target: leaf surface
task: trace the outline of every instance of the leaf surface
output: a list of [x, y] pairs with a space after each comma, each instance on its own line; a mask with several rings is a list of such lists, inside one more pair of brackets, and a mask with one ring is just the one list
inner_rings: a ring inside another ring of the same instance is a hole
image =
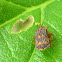
[[[36, 3], [36, 5], [32, 4], [32, 7], [30, 3], [29, 6], [27, 3], [25, 7], [25, 5], [26, 1], [23, 5], [14, 3], [12, 1], [10, 2], [6, 0], [7, 1], [2, 0], [4, 1], [0, 0], [0, 22], [1, 20], [0, 25], [0, 61], [3, 62], [62, 62], [62, 60], [59, 59], [62, 59], [62, 38], [61, 40], [62, 36], [62, 29], [61, 31], [62, 25], [62, 1], [46, 1], [42, 3], [40, 2], [41, 3]], [[44, 49], [46, 50], [41, 50], [35, 49], [35, 44], [34, 46], [33, 41], [36, 41], [33, 38], [34, 35], [35, 37], [35, 30], [39, 27], [34, 24], [38, 22], [41, 23], [43, 22], [43, 26], [49, 26], [49, 27], [48, 31], [53, 33], [56, 39], [53, 42], [54, 46], [50, 48]], [[34, 23], [28, 30], [20, 32], [21, 33], [15, 34], [11, 34], [10, 32], [12, 28], [14, 23], [18, 20], [21, 19], [25, 20], [29, 15], [32, 15], [33, 16], [35, 21], [34, 22]]]

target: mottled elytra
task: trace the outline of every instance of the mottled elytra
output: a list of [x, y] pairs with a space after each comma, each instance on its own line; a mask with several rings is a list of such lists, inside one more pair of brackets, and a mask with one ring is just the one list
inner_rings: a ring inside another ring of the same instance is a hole
[[[36, 46], [36, 49], [44, 50], [45, 49], [48, 47], [53, 46], [52, 42], [49, 42], [54, 40], [49, 38], [53, 35], [53, 34], [47, 31], [48, 27], [44, 28], [46, 27], [41, 26], [36, 30], [35, 31], [35, 36], [33, 38], [36, 40], [33, 42]], [[38, 25], [38, 24], [37, 23], [37, 25]]]

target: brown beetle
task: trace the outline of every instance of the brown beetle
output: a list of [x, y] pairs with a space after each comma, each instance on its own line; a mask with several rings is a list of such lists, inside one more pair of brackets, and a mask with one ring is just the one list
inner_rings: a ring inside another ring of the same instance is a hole
[[[53, 35], [53, 34], [47, 31], [48, 27], [44, 28], [46, 27], [41, 26], [36, 30], [35, 31], [35, 36], [33, 38], [36, 40], [33, 42], [36, 46], [36, 49], [44, 50], [45, 49], [48, 47], [53, 46], [52, 42], [49, 42], [54, 40], [49, 38]], [[38, 25], [39, 25], [39, 24], [38, 23]]]

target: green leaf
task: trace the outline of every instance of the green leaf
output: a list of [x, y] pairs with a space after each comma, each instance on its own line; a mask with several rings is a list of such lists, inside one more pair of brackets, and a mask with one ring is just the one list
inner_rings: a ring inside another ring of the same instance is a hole
[[[62, 62], [62, 38], [61, 40], [62, 36], [62, 29], [61, 31], [62, 25], [62, 1], [56, 1], [50, 0], [52, 1], [41, 0], [46, 2], [40, 2], [36, 3], [39, 0], [34, 0], [30, 1], [32, 2], [32, 4], [28, 3], [28, 0], [23, 1], [23, 2], [21, 0], [22, 3], [24, 2], [26, 3], [22, 4], [21, 3], [20, 5], [20, 0], [15, 1], [13, 0], [7, 0], [9, 1], [5, 0], [7, 1], [3, 0], [4, 1], [0, 0], [0, 62]], [[35, 30], [40, 26], [35, 26], [35, 23], [38, 23], [36, 22], [43, 23], [43, 26], [49, 26], [49, 27], [48, 31], [53, 33], [55, 38], [57, 39], [53, 40], [53, 44], [55, 45], [50, 48], [44, 49], [46, 50], [41, 50], [35, 49], [35, 44], [34, 46], [33, 41], [36, 41], [33, 38], [34, 35], [35, 37]], [[21, 19], [25, 20], [29, 15], [32, 15], [33, 16], [35, 21], [34, 22], [33, 24], [28, 30], [20, 32], [21, 33], [15, 34], [11, 34], [10, 32], [14, 24], [17, 20]], [[18, 1], [19, 3], [17, 3]], [[35, 2], [35, 5], [34, 3]]]
[[0, 1], [0, 9], [1, 7], [0, 12], [0, 24], [2, 24], [6, 22], [16, 16], [25, 11], [25, 8], [24, 8], [20, 6], [18, 6], [12, 3], [3, 1]]
[[43, 3], [46, 1], [49, 1], [47, 0], [33, 0], [35, 1], [31, 0], [20, 0], [22, 1], [18, 0], [19, 1], [15, 0], [5, 0], [13, 3], [14, 3], [18, 5], [20, 5], [26, 7], [30, 7], [42, 4]]

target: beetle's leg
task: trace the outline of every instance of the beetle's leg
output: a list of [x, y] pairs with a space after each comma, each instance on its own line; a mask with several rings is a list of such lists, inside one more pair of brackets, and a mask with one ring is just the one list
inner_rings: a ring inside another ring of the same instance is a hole
[[54, 46], [51, 41], [50, 44], [52, 46]]
[[54, 40], [49, 38], [50, 41], [52, 41]]
[[54, 34], [50, 32], [47, 33], [49, 38]]
[[41, 28], [43, 26], [43, 22], [42, 24], [40, 23], [36, 23], [34, 24], [38, 26], [39, 24]]
[[49, 41], [49, 38], [46, 38], [46, 41]]
[[36, 44], [36, 41], [34, 41], [33, 44]]
[[35, 30], [37, 33], [38, 30], [39, 29]]
[[54, 37], [53, 35], [53, 39], [57, 39]]
[[33, 36], [33, 39], [35, 39], [35, 36]]
[[42, 25], [39, 23], [35, 23], [35, 25]]
[[50, 27], [48, 26], [45, 28], [48, 29]]

